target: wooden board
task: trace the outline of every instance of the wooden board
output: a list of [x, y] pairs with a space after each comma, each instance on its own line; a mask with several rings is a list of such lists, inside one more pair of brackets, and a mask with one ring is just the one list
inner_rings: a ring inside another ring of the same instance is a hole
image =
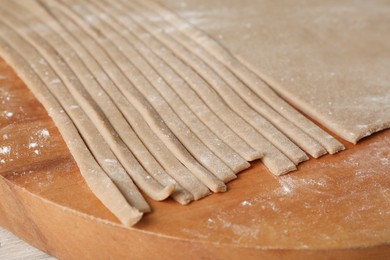
[[198, 258], [211, 259], [234, 258], [248, 259], [261, 257], [270, 258], [296, 258], [315, 256], [319, 258], [336, 257], [384, 257], [390, 254], [390, 146], [390, 131], [383, 131], [364, 140], [355, 146], [345, 143], [348, 149], [341, 153], [311, 160], [299, 166], [299, 170], [286, 176], [278, 178], [271, 175], [260, 162], [255, 162], [250, 169], [240, 174], [238, 179], [230, 183], [228, 193], [213, 195], [187, 206], [181, 206], [171, 200], [160, 202], [150, 202], [155, 212], [145, 216], [141, 222], [131, 229], [120, 226], [117, 219], [97, 200], [87, 187], [58, 131], [44, 109], [9, 67], [1, 59], [0, 69], [0, 224], [38, 248], [52, 255], [66, 259], [149, 258]]

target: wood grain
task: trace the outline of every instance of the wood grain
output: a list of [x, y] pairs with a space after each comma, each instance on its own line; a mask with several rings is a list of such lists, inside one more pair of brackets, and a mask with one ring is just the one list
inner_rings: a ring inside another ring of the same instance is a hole
[[[136, 227], [131, 229], [120, 226], [118, 221], [92, 194], [82, 178], [74, 161], [52, 121], [24, 84], [4, 62], [0, 60], [0, 147], [10, 147], [10, 153], [0, 154], [0, 224], [31, 244], [52, 255], [63, 259], [152, 258], [202, 258], [206, 259], [239, 258], [254, 259], [261, 256], [267, 259], [313, 257], [321, 258], [370, 257], [385, 258], [390, 252], [390, 139], [390, 131], [384, 131], [364, 140], [355, 146], [345, 143], [348, 149], [341, 153], [311, 160], [301, 165], [298, 171], [280, 178], [272, 176], [261, 163], [257, 162], [248, 170], [240, 174], [238, 179], [230, 183], [228, 193], [216, 194], [186, 206], [179, 205], [173, 201], [157, 202], [150, 201], [154, 211], [146, 216]], [[51, 134], [48, 138], [40, 133], [46, 129]]]

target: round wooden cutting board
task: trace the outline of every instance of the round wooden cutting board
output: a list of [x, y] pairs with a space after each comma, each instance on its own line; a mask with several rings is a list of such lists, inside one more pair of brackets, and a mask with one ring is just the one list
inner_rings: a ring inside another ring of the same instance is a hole
[[255, 162], [251, 168], [240, 174], [238, 179], [228, 184], [229, 190], [223, 194], [215, 194], [186, 206], [181, 206], [171, 200], [160, 202], [150, 201], [154, 211], [146, 216], [133, 228], [123, 228], [117, 220], [93, 195], [82, 178], [74, 161], [58, 131], [47, 113], [9, 66], [0, 60], [0, 224], [31, 244], [52, 255], [66, 259], [151, 259], [193, 258], [210, 259], [238, 258], [247, 259], [263, 257], [267, 259], [313, 257], [321, 258], [338, 257], [371, 257], [384, 258], [390, 254], [390, 151], [390, 131], [384, 131], [367, 138], [356, 145], [346, 144], [347, 150], [335, 155], [329, 155], [303, 163], [297, 171], [282, 177], [273, 177], [260, 162]]

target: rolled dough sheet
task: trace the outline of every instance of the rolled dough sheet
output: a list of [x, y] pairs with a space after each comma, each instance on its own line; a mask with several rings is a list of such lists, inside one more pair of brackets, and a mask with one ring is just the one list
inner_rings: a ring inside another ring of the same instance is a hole
[[390, 64], [390, 7], [387, 1], [344, 0], [340, 1], [311, 1], [305, 0], [285, 1], [245, 0], [241, 1], [229, 0], [190, 0], [178, 1], [156, 0], [224, 45], [239, 59], [255, 71], [281, 95], [298, 108], [349, 142], [355, 143], [365, 136], [380, 130], [390, 127], [390, 75], [388, 71]]

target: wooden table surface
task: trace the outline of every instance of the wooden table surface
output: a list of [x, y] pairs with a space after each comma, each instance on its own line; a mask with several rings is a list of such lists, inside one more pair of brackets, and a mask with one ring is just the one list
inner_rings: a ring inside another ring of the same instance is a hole
[[372, 257], [383, 258], [390, 253], [390, 135], [390, 131], [384, 131], [365, 139], [355, 146], [346, 143], [347, 150], [335, 155], [326, 155], [319, 159], [313, 159], [300, 165], [299, 170], [282, 177], [273, 177], [260, 162], [256, 162], [228, 185], [229, 191], [223, 194], [215, 194], [186, 206], [179, 205], [172, 200], [161, 202], [150, 201], [154, 211], [143, 218], [141, 222], [131, 229], [122, 227], [117, 220], [93, 195], [82, 178], [74, 161], [54, 124], [44, 109], [10, 68], [0, 59], [0, 198], [0, 224], [36, 247], [56, 257], [70, 259], [144, 258], [151, 257], [168, 258], [177, 257], [214, 259], [231, 258], [298, 258], [305, 256], [321, 258], [334, 257]]

